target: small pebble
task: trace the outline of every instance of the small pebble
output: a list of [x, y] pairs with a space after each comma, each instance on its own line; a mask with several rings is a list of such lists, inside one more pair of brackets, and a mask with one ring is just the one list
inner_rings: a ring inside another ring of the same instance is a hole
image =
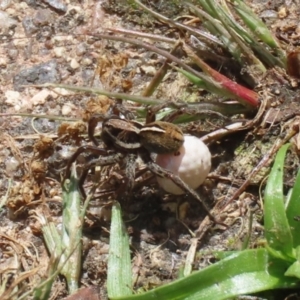
[[72, 59], [70, 63], [70, 67], [73, 69], [78, 69], [80, 65], [79, 64], [76, 60], [77, 59]]
[[6, 171], [7, 175], [11, 177], [15, 175], [14, 174], [17, 170], [19, 166], [19, 162], [12, 156], [7, 159], [5, 163], [6, 167]]
[[277, 95], [280, 95], [281, 91], [278, 89], [277, 89], [273, 92]]
[[1, 10], [5, 10], [11, 5], [12, 1], [13, 0], [1, 0], [0, 3], [0, 8]]
[[58, 71], [58, 65], [56, 61], [55, 60], [51, 60], [44, 63], [38, 64], [26, 69], [21, 70], [15, 75], [13, 79], [14, 89], [18, 91], [23, 91], [24, 89], [24, 85], [33, 84], [42, 84], [48, 82], [59, 82], [60, 80], [60, 75]]
[[148, 75], [153, 75], [153, 76], [155, 75], [157, 71], [156, 71], [155, 67], [151, 66], [142, 66], [140, 67], [143, 72]]
[[85, 43], [81, 43], [77, 45], [76, 50], [76, 54], [79, 56], [81, 56], [85, 54], [87, 50], [87, 47]]
[[288, 14], [286, 7], [281, 7], [278, 12], [278, 17], [281, 19], [286, 18]]
[[43, 0], [44, 3], [46, 3], [52, 8], [60, 13], [66, 13], [67, 11], [67, 6], [62, 2], [64, 1], [54, 0]]
[[92, 59], [86, 57], [81, 60], [81, 64], [84, 66], [88, 66], [92, 64]]
[[6, 57], [0, 57], [0, 67], [4, 69], [5, 68], [7, 67], [8, 62]]
[[38, 29], [34, 24], [32, 18], [28, 16], [25, 16], [22, 21], [22, 25], [24, 29], [26, 35], [29, 36], [33, 34], [38, 31]]
[[276, 19], [277, 17], [277, 12], [274, 10], [265, 10], [258, 16], [261, 18], [272, 19]]
[[67, 103], [63, 105], [62, 110], [62, 115], [67, 116], [65, 115], [69, 115], [73, 112], [71, 111], [74, 111], [74, 107], [71, 103]]
[[38, 105], [39, 104], [44, 104], [46, 101], [47, 97], [51, 94], [52, 94], [52, 92], [48, 90], [45, 89], [40, 91], [31, 98], [30, 100], [34, 106]]
[[28, 2], [27, 4], [25, 1], [21, 1], [18, 5], [19, 5], [19, 9], [23, 10], [23, 11], [29, 8]]
[[10, 16], [7, 12], [1, 11], [0, 12], [0, 21], [1, 29], [5, 31], [6, 30], [14, 25], [17, 25], [18, 22]]
[[14, 48], [10, 48], [10, 50], [9, 48], [7, 54], [10, 59], [13, 60], [17, 59], [19, 53], [18, 49]]
[[52, 17], [50, 11], [45, 9], [38, 9], [37, 13], [36, 14], [33, 19], [33, 21], [34, 25], [38, 26], [42, 26], [47, 25], [51, 22]]
[[6, 101], [5, 101], [6, 103], [14, 105], [19, 102], [21, 95], [20, 93], [16, 91], [9, 90], [5, 92]]
[[61, 57], [63, 56], [65, 52], [65, 48], [63, 47], [56, 47], [53, 49], [56, 57]]

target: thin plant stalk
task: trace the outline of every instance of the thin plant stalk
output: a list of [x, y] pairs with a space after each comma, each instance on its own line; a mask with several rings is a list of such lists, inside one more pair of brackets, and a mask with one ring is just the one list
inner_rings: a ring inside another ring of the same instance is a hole
[[227, 92], [233, 97], [247, 106], [257, 107], [259, 104], [258, 96], [257, 93], [240, 85], [221, 74], [213, 69], [197, 56], [188, 45], [184, 44], [184, 49], [188, 55], [205, 73], [210, 75], [215, 81], [222, 85], [223, 90], [226, 91], [224, 94]]
[[167, 23], [172, 26], [182, 30], [184, 30], [190, 33], [191, 34], [198, 36], [199, 38], [203, 40], [203, 39], [210, 42], [210, 43], [217, 44], [222, 47], [222, 42], [216, 37], [204, 31], [199, 30], [195, 30], [194, 28], [184, 25], [178, 22], [172, 20], [156, 12], [155, 12], [143, 4], [138, 0], [133, 0], [136, 4], [155, 17], [163, 22]]
[[[171, 60], [170, 59], [166, 59], [162, 66], [160, 68], [155, 75], [151, 81], [145, 89], [142, 94], [142, 96], [147, 97], [151, 96], [155, 91], [159, 85], [161, 83], [167, 72], [170, 67]], [[170, 54], [174, 55], [176, 52], [178, 48], [181, 43], [177, 42], [173, 48], [170, 52]]]

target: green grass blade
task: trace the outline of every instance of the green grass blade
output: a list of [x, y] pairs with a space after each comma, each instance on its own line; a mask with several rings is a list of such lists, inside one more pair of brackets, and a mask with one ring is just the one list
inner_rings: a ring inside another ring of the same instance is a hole
[[78, 190], [78, 180], [74, 163], [72, 167], [72, 172], [70, 180], [67, 179], [63, 187], [63, 216], [62, 239], [62, 247], [63, 251], [62, 256], [62, 263], [65, 263], [61, 271], [61, 272], [66, 278], [70, 294], [74, 293], [78, 290], [78, 286], [81, 269], [82, 247], [82, 230], [83, 224], [81, 216], [81, 207], [80, 205], [81, 201], [80, 194]]
[[288, 201], [286, 205], [286, 213], [291, 230], [291, 231], [293, 238], [293, 246], [296, 247], [300, 245], [300, 221], [294, 218], [300, 216], [300, 169], [299, 169], [292, 192]]
[[284, 204], [283, 183], [283, 173], [285, 156], [290, 144], [286, 144], [280, 148], [276, 156], [274, 164], [270, 173], [265, 192], [264, 213], [265, 236], [269, 247], [287, 257], [293, 257], [293, 243], [292, 236], [288, 221], [286, 216]]
[[288, 269], [285, 274], [285, 276], [289, 276], [298, 278], [299, 280], [300, 278], [300, 247], [299, 245], [296, 249], [296, 260]]
[[112, 217], [110, 233], [110, 245], [108, 262], [107, 283], [107, 289], [110, 300], [112, 298], [131, 295], [132, 293], [131, 286], [132, 288], [132, 279], [131, 264], [129, 246], [129, 240], [127, 232], [122, 220], [120, 204], [116, 202], [112, 208]]
[[81, 258], [82, 254], [81, 250], [82, 228], [80, 205], [80, 196], [77, 188], [78, 182], [74, 166], [73, 167], [70, 180], [67, 179], [63, 187], [63, 225], [61, 233], [57, 230], [56, 225], [52, 222], [47, 222], [44, 217], [39, 217], [41, 224], [43, 224], [42, 228], [44, 239], [51, 257], [50, 263], [48, 269], [48, 278], [41, 283], [34, 291], [34, 299], [48, 299], [53, 282], [58, 274], [60, 273], [66, 277], [70, 294], [74, 293], [78, 289], [78, 285], [81, 268]]
[[44, 84], [38, 85], [34, 85], [35, 87], [46, 88], [60, 88], [76, 92], [85, 92], [98, 95], [104, 95], [110, 97], [120, 98], [120, 99], [132, 101], [138, 103], [148, 105], [157, 105], [161, 104], [167, 100], [163, 100], [152, 98], [146, 97], [127, 94], [125, 93], [121, 93], [111, 92], [97, 88], [88, 87], [71, 85], [63, 84], [50, 83], [46, 83]]
[[284, 52], [281, 48], [279, 44], [270, 31], [264, 23], [243, 1], [239, 0], [234, 0], [235, 5], [233, 5], [234, 8], [239, 15], [241, 17], [248, 28], [250, 28], [253, 34], [257, 36], [260, 39], [266, 44], [273, 49], [282, 62], [282, 66], [285, 67], [286, 65], [286, 56]]
[[273, 48], [273, 47], [277, 47], [278, 45], [276, 41], [267, 27], [259, 17], [242, 1], [240, 0], [234, 0], [235, 4], [233, 7], [243, 20], [245, 23], [251, 30], [257, 36], [268, 45]]
[[202, 7], [210, 16], [215, 18], [216, 17], [214, 13], [214, 12], [209, 5], [206, 0], [198, 0], [198, 1]]
[[283, 67], [284, 67], [281, 60], [271, 54], [270, 47], [265, 44], [261, 44], [259, 39], [258, 39], [251, 33], [243, 27], [241, 26], [239, 22], [237, 22], [231, 12], [232, 8], [230, 9], [225, 1], [221, 1], [220, 5], [221, 5], [221, 13], [226, 16], [227, 19], [230, 24], [230, 27], [234, 29], [238, 34], [245, 42], [245, 44], [251, 47], [256, 53], [260, 59], [261, 60], [267, 64], [268, 66], [273, 67], [277, 65]]
[[267, 250], [263, 249], [256, 249], [254, 250], [246, 250], [232, 255], [219, 262], [212, 265], [204, 269], [184, 278], [169, 284], [144, 293], [128, 297], [116, 298], [112, 298], [112, 300], [159, 300], [210, 300], [212, 299], [217, 300], [228, 299], [237, 295], [253, 293], [266, 290], [284, 287], [292, 287], [297, 285], [297, 281], [293, 278], [283, 276], [287, 266], [285, 261], [270, 257]]
[[[222, 6], [216, 1], [208, 0], [209, 5], [215, 14], [217, 19], [221, 21], [222, 24], [227, 31], [231, 37], [231, 43], [236, 43], [237, 47], [237, 52], [231, 52], [233, 56], [234, 56], [236, 60], [240, 61], [241, 64], [249, 64], [253, 66], [255, 65], [257, 70], [265, 74], [266, 70], [260, 61], [254, 54], [249, 46], [249, 43], [245, 43], [244, 34], [240, 35], [236, 33], [236, 26], [233, 25], [237, 22], [232, 22], [230, 17], [227, 12], [227, 7]], [[229, 50], [230, 45], [228, 45]]]

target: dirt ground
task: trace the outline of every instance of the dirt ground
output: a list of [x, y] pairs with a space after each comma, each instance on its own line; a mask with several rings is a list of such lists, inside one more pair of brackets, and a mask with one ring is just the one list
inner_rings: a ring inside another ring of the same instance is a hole
[[[89, 143], [86, 137], [86, 122], [90, 115], [96, 112], [106, 112], [115, 101], [106, 97], [68, 91], [32, 87], [47, 82], [56, 82], [79, 86], [96, 87], [111, 91], [141, 95], [163, 62], [163, 58], [144, 49], [120, 42], [104, 40], [97, 37], [97, 33], [109, 28], [123, 28], [151, 33], [176, 39], [180, 36], [178, 31], [154, 19], [138, 8], [124, 1], [104, 0], [8, 1], [0, 0], [1, 41], [0, 58], [0, 80], [1, 84], [0, 103], [0, 197], [2, 204], [0, 215], [0, 271], [2, 284], [8, 277], [7, 286], [25, 272], [39, 267], [35, 275], [27, 278], [18, 285], [20, 292], [34, 287], [45, 274], [50, 261], [50, 256], [45, 246], [39, 222], [34, 216], [42, 214], [60, 227], [62, 210], [62, 196], [61, 181], [68, 158], [81, 145]], [[149, 289], [177, 279], [179, 269], [184, 263], [192, 238], [191, 232], [198, 232], [206, 213], [200, 203], [187, 196], [174, 196], [164, 193], [149, 174], [136, 183], [132, 197], [123, 203], [124, 217], [131, 239], [133, 268], [136, 275], [135, 289]], [[251, 172], [268, 152], [274, 158], [273, 144], [285, 135], [292, 126], [296, 126], [300, 100], [297, 81], [276, 70], [270, 70], [255, 90], [272, 103], [262, 122], [249, 130], [236, 133], [209, 145], [213, 155], [212, 171], [207, 181], [197, 191], [212, 209], [217, 203], [225, 203], [249, 177]], [[240, 249], [247, 234], [250, 213], [254, 212], [251, 240], [251, 246], [255, 247], [263, 231], [260, 193], [263, 188], [269, 168], [265, 166], [251, 181], [246, 190], [223, 209], [218, 211], [220, 217], [229, 226], [226, 230], [219, 225], [212, 226], [199, 241], [197, 249], [202, 252], [195, 257], [193, 269], [197, 270], [209, 264], [213, 258], [212, 251]], [[95, 286], [102, 300], [107, 298], [105, 291], [110, 219], [109, 203], [112, 199], [112, 193], [104, 194], [98, 189], [88, 211], [84, 229], [82, 286]], [[291, 42], [286, 48], [297, 46], [299, 42], [298, 1], [255, 1], [247, 1], [256, 13], [267, 23], [274, 34], [280, 34]], [[197, 89], [178, 73], [170, 71], [153, 96], [159, 99], [195, 101], [195, 99], [216, 100], [217, 98]], [[184, 132], [200, 137], [222, 125], [214, 117], [180, 126]], [[125, 175], [121, 165], [110, 168], [103, 168], [100, 174], [90, 174], [85, 187], [89, 189], [95, 178], [109, 177], [109, 188], [118, 186]], [[178, 1], [155, 1], [150, 5], [166, 16], [181, 16], [187, 13]], [[293, 139], [293, 150], [289, 155], [287, 163], [286, 188], [291, 187], [297, 171], [299, 142]], [[51, 299], [64, 299], [68, 295], [64, 278], [58, 277], [52, 289]], [[123, 105], [136, 113], [138, 106], [130, 102]], [[160, 41], [160, 46], [170, 52], [171, 46]], [[20, 114], [17, 116], [6, 116], [2, 114]], [[249, 114], [248, 119], [255, 117]]]

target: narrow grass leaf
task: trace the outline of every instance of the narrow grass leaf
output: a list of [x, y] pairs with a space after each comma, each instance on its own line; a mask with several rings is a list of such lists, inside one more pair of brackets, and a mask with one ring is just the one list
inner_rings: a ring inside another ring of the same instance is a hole
[[78, 286], [81, 269], [82, 247], [82, 230], [83, 224], [81, 216], [81, 208], [80, 204], [81, 200], [78, 188], [78, 180], [75, 166], [73, 163], [71, 177], [69, 181], [67, 181], [63, 187], [63, 216], [62, 239], [62, 258], [61, 263], [65, 263], [60, 273], [66, 277], [70, 294], [72, 294], [78, 290]]
[[264, 216], [265, 236], [267, 240], [269, 246], [274, 250], [279, 252], [283, 255], [289, 257], [293, 257], [293, 243], [292, 236], [288, 221], [286, 216], [284, 204], [283, 183], [283, 173], [285, 156], [290, 144], [286, 144], [280, 148], [276, 156], [275, 161], [270, 173], [267, 184], [265, 192], [264, 203]]
[[85, 92], [93, 94], [106, 95], [104, 96], [119, 98], [125, 100], [129, 100], [138, 103], [148, 105], [157, 105], [161, 104], [167, 100], [163, 100], [152, 98], [121, 93], [110, 92], [108, 91], [96, 88], [81, 86], [70, 85], [64, 84], [48, 83], [44, 83], [46, 84], [37, 85], [33, 85], [36, 87], [45, 88], [60, 88], [72, 91], [79, 92]]
[[269, 289], [294, 287], [297, 286], [297, 281], [293, 278], [283, 276], [287, 266], [285, 261], [270, 257], [266, 249], [256, 249], [254, 250], [244, 250], [230, 256], [221, 261], [191, 275], [166, 285], [144, 293], [128, 297], [116, 298], [112, 300], [168, 300], [217, 300], [228, 299], [239, 295], [253, 293]]
[[198, 239], [196, 238], [192, 238], [191, 240], [191, 244], [185, 260], [185, 265], [183, 273], [184, 278], [185, 277], [191, 274], [193, 269], [193, 265], [195, 260], [195, 256], [196, 250], [198, 243]]
[[300, 246], [300, 221], [296, 219], [299, 218], [300, 214], [300, 169], [299, 169], [291, 194], [286, 205], [286, 213], [290, 227], [291, 232], [293, 237], [293, 246], [295, 247]]
[[233, 1], [237, 4], [232, 6], [233, 7], [245, 23], [251, 30], [252, 32], [268, 45], [273, 48], [278, 46], [277, 42], [276, 41], [267, 27], [259, 17], [253, 12], [251, 10], [247, 5], [243, 3], [244, 2], [239, 0], [235, 0]]
[[112, 298], [131, 295], [132, 293], [132, 279], [131, 264], [129, 246], [129, 240], [127, 232], [122, 220], [120, 204], [116, 202], [112, 208], [112, 217], [110, 233], [110, 245], [108, 262], [107, 281], [107, 289], [110, 300]]
[[244, 34], [238, 34], [236, 31], [236, 26], [233, 25], [238, 22], [232, 22], [230, 15], [228, 15], [227, 10], [224, 4], [222, 8], [217, 1], [208, 1], [212, 9], [217, 17], [217, 19], [221, 21], [224, 27], [230, 35], [233, 42], [237, 44], [237, 49], [236, 53], [232, 52], [232, 54], [235, 58], [237, 60], [243, 65], [249, 64], [254, 67], [262, 73], [262, 74], [266, 72], [266, 69], [260, 61], [254, 54], [249, 46], [249, 43], [245, 41], [246, 39], [246, 35], [244, 39]]
[[206, 0], [198, 0], [198, 1], [203, 8], [207, 13], [213, 17], [217, 17], [214, 14], [214, 12], [209, 5]]
[[233, 40], [231, 36], [218, 18], [218, 15], [215, 15], [215, 13], [209, 13], [210, 9], [206, 5], [201, 7], [203, 7], [205, 11], [202, 10], [195, 6], [190, 3], [186, 3], [198, 17], [202, 20], [203, 24], [203, 26], [207, 28], [210, 33], [216, 36], [220, 39], [227, 50], [240, 64], [241, 62], [241, 50], [234, 40]]
[[233, 5], [234, 8], [239, 15], [247, 26], [251, 29], [252, 33], [260, 39], [266, 44], [273, 49], [281, 60], [281, 66], [284, 67], [286, 66], [286, 56], [284, 52], [270, 31], [264, 23], [243, 1], [239, 0], [234, 0], [235, 5]]
[[300, 247], [299, 245], [296, 249], [296, 260], [288, 269], [285, 274], [285, 276], [289, 276], [298, 278], [299, 280], [300, 278]]
[[55, 274], [56, 271], [58, 267], [58, 260], [54, 261], [51, 261], [52, 264], [49, 264], [49, 266], [47, 270], [47, 273], [45, 277], [47, 276], [47, 279], [42, 280], [42, 281], [38, 286], [34, 288], [33, 299], [36, 300], [48, 300], [50, 297], [52, 287], [55, 279], [58, 274]]

